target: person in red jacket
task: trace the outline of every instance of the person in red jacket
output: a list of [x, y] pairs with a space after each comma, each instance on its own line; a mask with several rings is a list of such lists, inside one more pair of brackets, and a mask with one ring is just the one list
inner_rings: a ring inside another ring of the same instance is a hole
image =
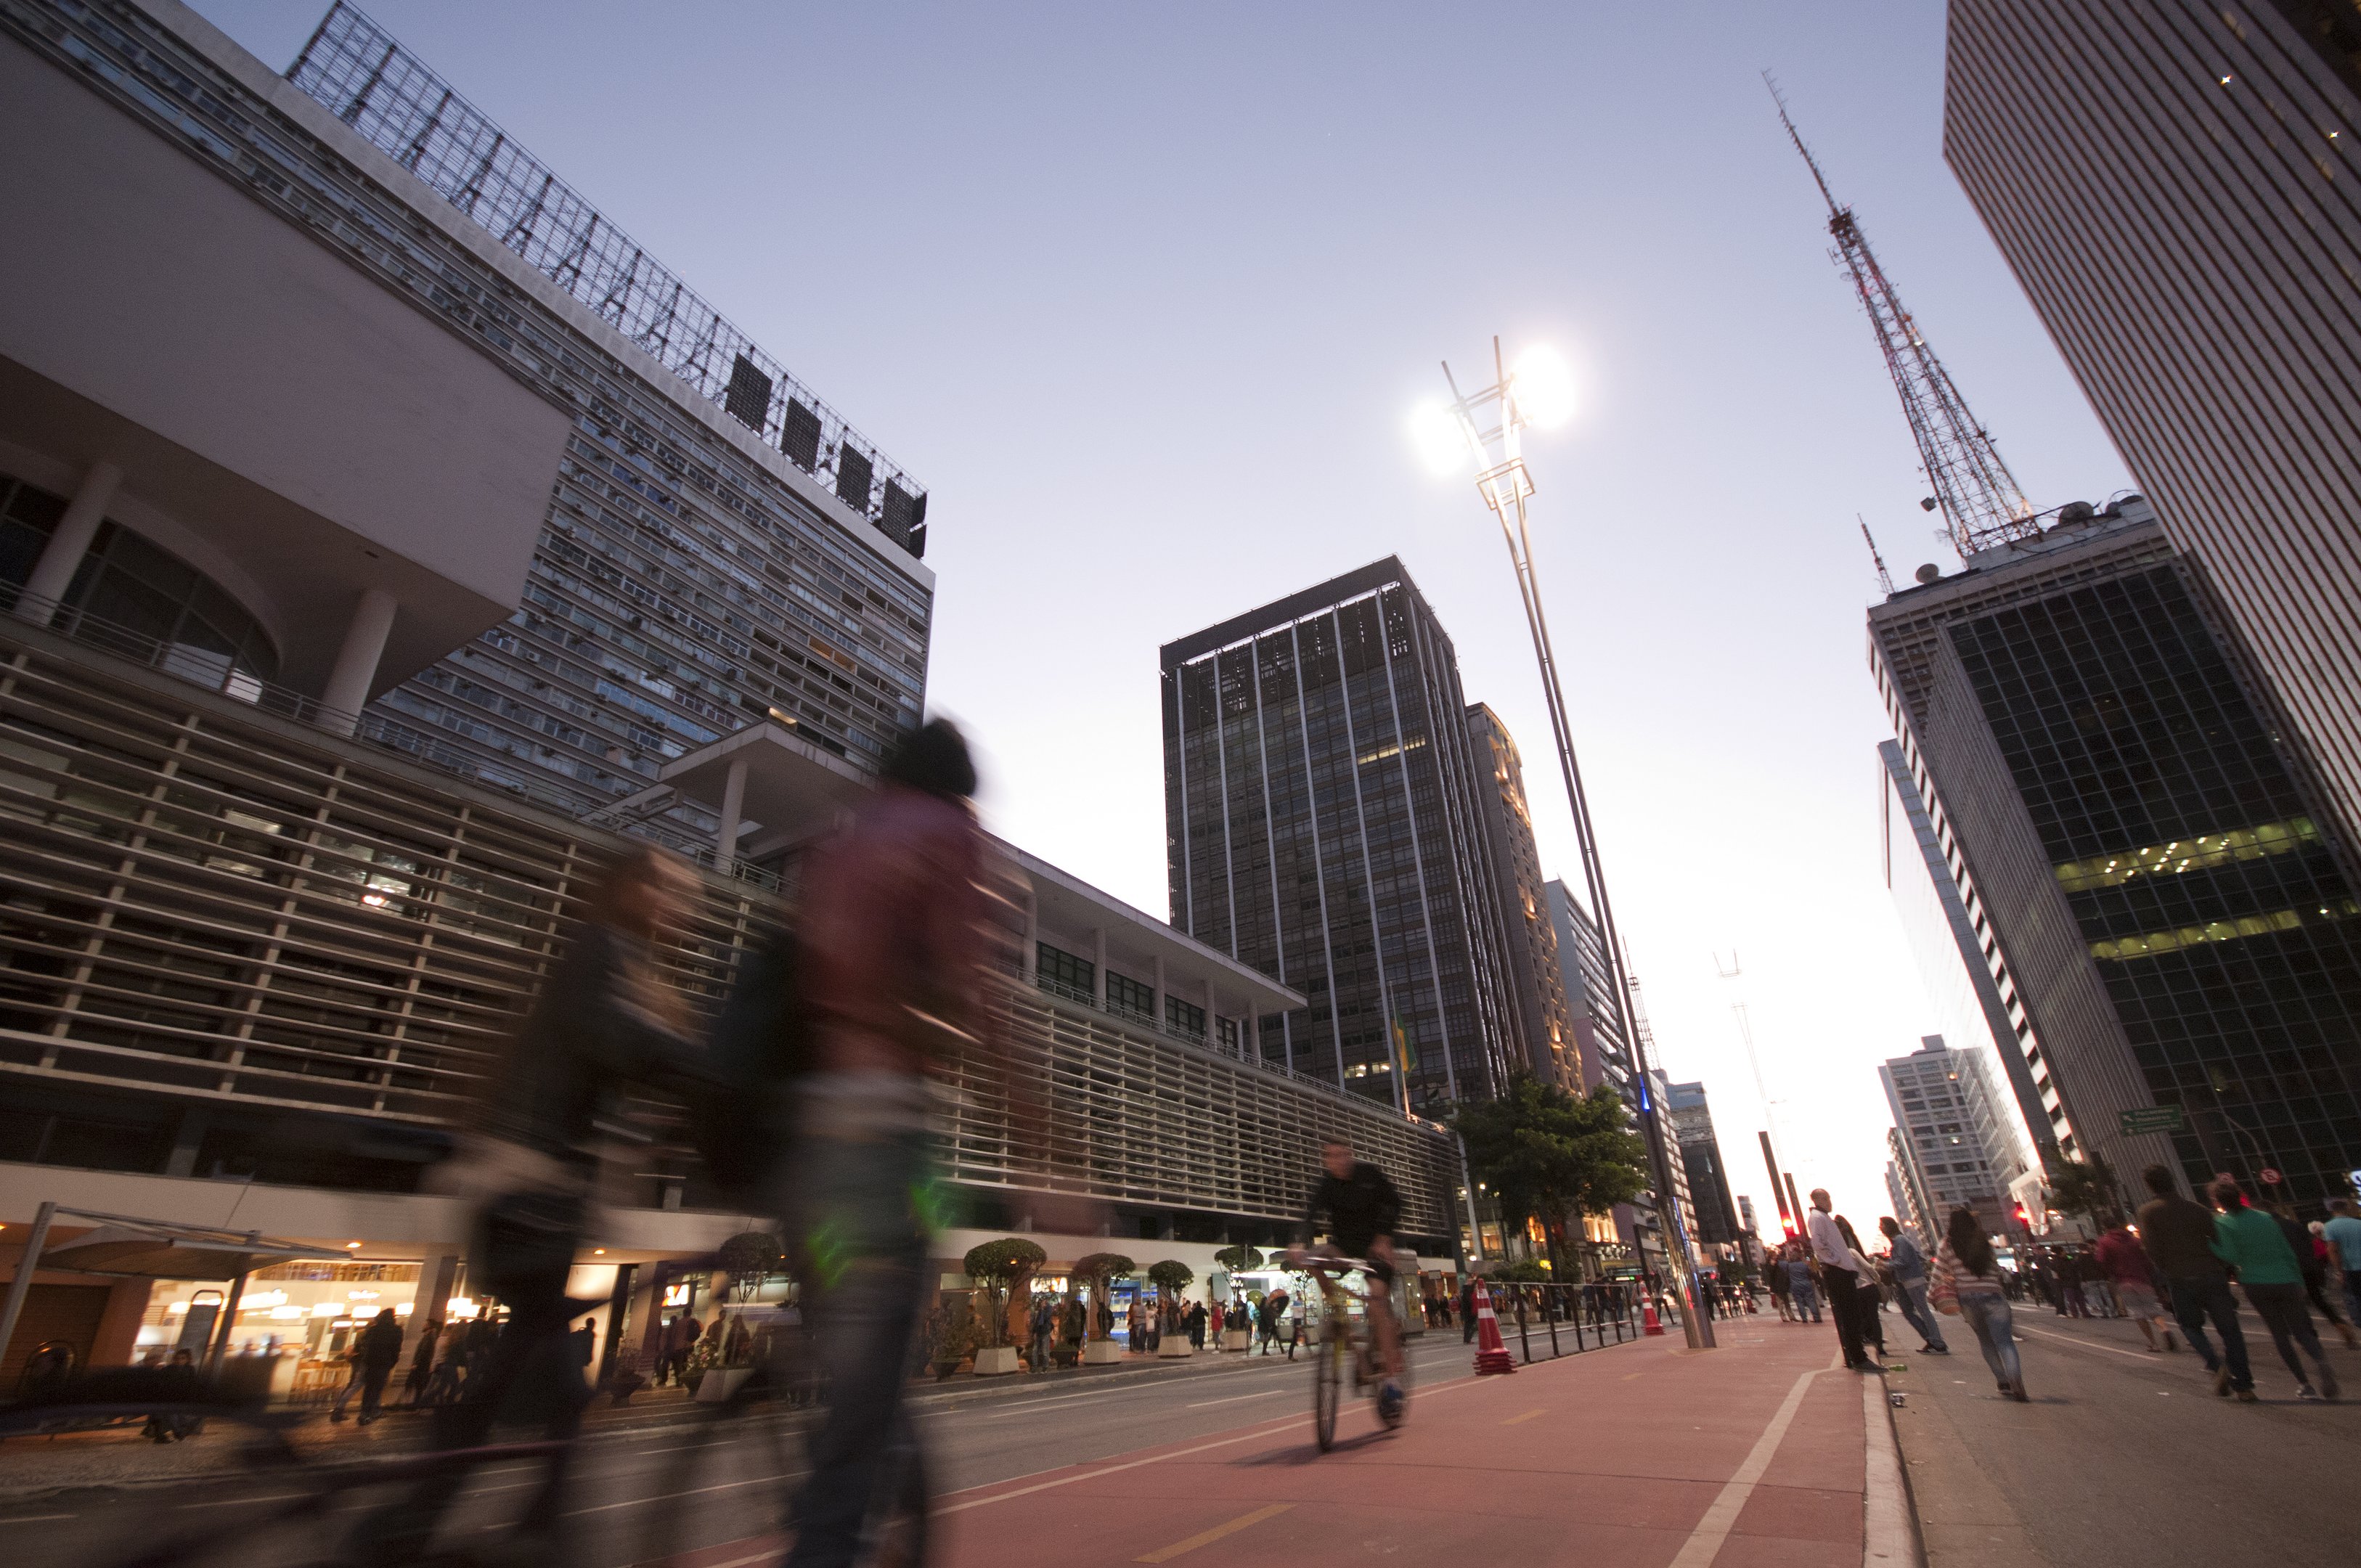
[[2100, 1238], [2094, 1248], [2095, 1259], [2110, 1283], [2125, 1315], [2137, 1323], [2151, 1352], [2170, 1352], [2179, 1349], [2164, 1315], [2151, 1260], [2139, 1239], [2124, 1221], [2118, 1220]]

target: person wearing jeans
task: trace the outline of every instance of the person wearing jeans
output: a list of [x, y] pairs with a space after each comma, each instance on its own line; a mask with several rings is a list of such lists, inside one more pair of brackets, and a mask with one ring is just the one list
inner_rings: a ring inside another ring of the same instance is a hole
[[1939, 1310], [1956, 1310], [1970, 1325], [2003, 1397], [2029, 1403], [2024, 1384], [2021, 1361], [2013, 1335], [2013, 1315], [1992, 1245], [1972, 1211], [1962, 1205], [1952, 1212], [1938, 1255], [1933, 1299]]
[[1811, 1273], [1808, 1261], [1792, 1243], [1790, 1254], [1781, 1266], [1787, 1271], [1796, 1322], [1804, 1321], [1808, 1314], [1808, 1321], [1817, 1324], [1822, 1321], [1817, 1286]]
[[2336, 1279], [2341, 1281], [2348, 1322], [2361, 1328], [2361, 1210], [2352, 1200], [2340, 1198], [2329, 1201], [2331, 1216], [2323, 1228], [2323, 1238], [2329, 1244], [2331, 1268]]
[[[2214, 1255], [2235, 1268], [2248, 1300], [2263, 1320], [2282, 1359], [2297, 1381], [2300, 1399], [2337, 1398], [2340, 1385], [2314, 1332], [2305, 1299], [2300, 1262], [2272, 1214], [2249, 1207], [2237, 1182], [2226, 1175], [2215, 1182], [2212, 1196], [2220, 1213], [2215, 1222]], [[2318, 1368], [2318, 1385], [2308, 1379], [2296, 1350], [2300, 1345]]]
[[[2157, 1272], [2164, 1277], [2174, 1315], [2187, 1339], [2203, 1360], [2217, 1396], [2235, 1395], [2244, 1402], [2255, 1399], [2251, 1365], [2224, 1266], [2213, 1252], [2214, 1215], [2204, 1206], [2178, 1195], [2170, 1168], [2154, 1164], [2144, 1170], [2142, 1179], [2155, 1196], [2137, 1213], [2140, 1239]], [[2217, 1354], [2204, 1330], [2209, 1318], [2222, 1340], [2222, 1351]]]
[[1902, 1315], [1921, 1336], [1923, 1352], [1948, 1355], [1948, 1346], [1934, 1315], [1928, 1309], [1927, 1295], [1928, 1281], [1925, 1258], [1916, 1242], [1902, 1230], [1893, 1216], [1882, 1217], [1878, 1224], [1889, 1241], [1889, 1262], [1897, 1289]]

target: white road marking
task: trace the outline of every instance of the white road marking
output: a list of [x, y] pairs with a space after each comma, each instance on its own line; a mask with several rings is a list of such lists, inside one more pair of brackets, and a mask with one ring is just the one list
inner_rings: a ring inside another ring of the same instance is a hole
[[1256, 1393], [1227, 1397], [1223, 1398], [1191, 1403], [1184, 1408], [1192, 1409], [1277, 1396], [1291, 1390], [1281, 1388], [1275, 1388]]
[[2125, 1351], [2114, 1347], [2090, 1343], [2072, 1337], [2019, 1326], [2014, 1332], [2059, 1342], [2079, 1349], [2114, 1354], [2145, 1361], [2152, 1359], [2148, 1354]]
[[1670, 1568], [1708, 1568], [1730, 1534], [1736, 1521], [1783, 1440], [1814, 1379], [1839, 1364], [1801, 1374], [1730, 1481], [1723, 1486], [1673, 1561]]

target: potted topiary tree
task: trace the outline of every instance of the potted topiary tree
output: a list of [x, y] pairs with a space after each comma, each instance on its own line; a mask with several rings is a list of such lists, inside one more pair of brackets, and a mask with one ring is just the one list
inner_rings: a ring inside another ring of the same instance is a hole
[[1088, 1282], [1091, 1290], [1082, 1357], [1084, 1365], [1119, 1363], [1124, 1353], [1121, 1346], [1112, 1336], [1113, 1329], [1100, 1330], [1100, 1313], [1107, 1309], [1111, 1281], [1128, 1277], [1137, 1266], [1129, 1256], [1109, 1253], [1085, 1255], [1074, 1264], [1074, 1276]]
[[1180, 1317], [1182, 1294], [1194, 1278], [1192, 1268], [1178, 1260], [1167, 1259], [1152, 1265], [1148, 1272], [1150, 1281], [1158, 1287], [1163, 1326], [1157, 1353], [1159, 1358], [1185, 1358], [1191, 1354], [1191, 1346]]
[[1047, 1261], [1047, 1254], [1038, 1245], [1022, 1238], [1009, 1237], [980, 1245], [967, 1253], [962, 1264], [969, 1279], [986, 1293], [985, 1336], [974, 1355], [974, 1371], [979, 1376], [1015, 1374], [1020, 1365], [1017, 1349], [1006, 1342], [1007, 1300], [1013, 1287], [1028, 1278]]
[[763, 1286], [781, 1272], [785, 1257], [777, 1238], [768, 1232], [750, 1231], [729, 1237], [716, 1254], [717, 1266], [729, 1280], [721, 1314], [713, 1326], [721, 1332], [692, 1397], [701, 1403], [726, 1400], [753, 1373], [752, 1336], [730, 1309], [734, 1305], [741, 1310], [753, 1300]]
[[[1243, 1299], [1245, 1293], [1235, 1281], [1240, 1273], [1262, 1267], [1267, 1259], [1262, 1252], [1253, 1246], [1233, 1245], [1215, 1254], [1215, 1259], [1232, 1277], [1231, 1293], [1234, 1298]], [[1250, 1349], [1252, 1329], [1231, 1329], [1224, 1327], [1218, 1343], [1224, 1352], [1241, 1352]]]

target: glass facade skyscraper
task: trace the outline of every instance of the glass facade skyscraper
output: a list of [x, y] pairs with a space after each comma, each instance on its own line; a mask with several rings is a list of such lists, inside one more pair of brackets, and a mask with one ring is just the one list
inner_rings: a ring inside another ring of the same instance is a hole
[[2301, 741], [2290, 755], [2314, 769], [2349, 850], [2361, 824], [2361, 11], [2339, 0], [1950, 0], [1945, 91], [1944, 155], [2172, 540], [2197, 557]]
[[1164, 646], [1161, 667], [1170, 905], [1174, 926], [1307, 995], [1307, 1007], [1257, 1021], [1262, 1058], [1416, 1112], [1494, 1095], [1507, 1078], [1514, 1043], [1499, 900], [1479, 812], [1490, 773], [1470, 745], [1454, 648], [1399, 560], [1390, 557]]
[[1739, 1240], [1740, 1225], [1728, 1173], [1723, 1166], [1707, 1092], [1702, 1081], [1667, 1083], [1665, 1096], [1666, 1113], [1679, 1151], [1696, 1219], [1696, 1240], [1703, 1245], [1730, 1245]]
[[[2125, 1176], [2164, 1157], [2194, 1183], [2217, 1170], [2283, 1172], [2282, 1192], [2310, 1205], [2345, 1191], [2361, 1155], [2361, 916], [2305, 790], [2199, 576], [2136, 496], [2097, 514], [2078, 507], [2041, 537], [1971, 556], [1961, 574], [1899, 592], [1871, 612], [1873, 663], [1906, 755], [1947, 815], [1957, 853], [1951, 867], [1978, 891], [1989, 941], [2012, 978], [2018, 1047], [2045, 1080], [2044, 1104], [2065, 1152], [2099, 1151]], [[2181, 1109], [2181, 1133], [2126, 1133], [2122, 1116], [2155, 1105]]]
[[1556, 935], [1533, 832], [1519, 751], [1504, 723], [1488, 705], [1477, 703], [1467, 708], [1467, 722], [1477, 764], [1488, 777], [1489, 787], [1479, 790], [1481, 811], [1502, 910], [1512, 1014], [1519, 1038], [1518, 1060], [1536, 1077], [1579, 1093], [1583, 1089], [1581, 1056], [1560, 970]]

